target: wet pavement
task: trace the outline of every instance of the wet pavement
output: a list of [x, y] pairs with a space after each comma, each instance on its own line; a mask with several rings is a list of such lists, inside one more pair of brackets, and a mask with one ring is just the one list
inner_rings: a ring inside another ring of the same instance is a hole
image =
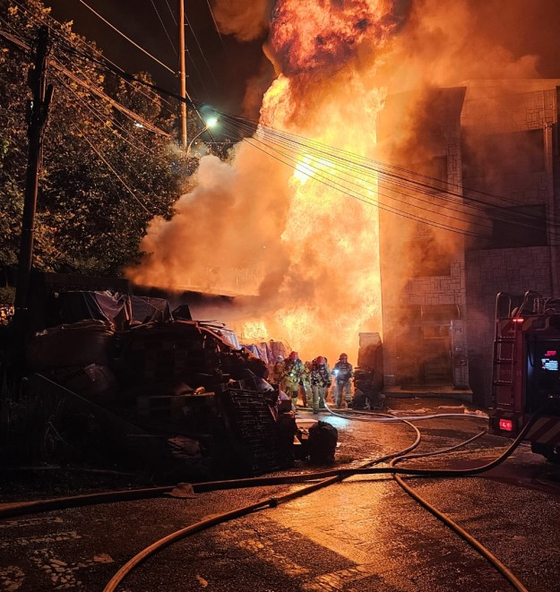
[[[292, 500], [213, 527], [175, 542], [141, 564], [116, 590], [136, 592], [207, 590], [225, 591], [328, 590], [377, 591], [503, 591], [515, 589], [487, 560], [413, 499], [388, 475], [359, 475]], [[69, 509], [0, 521], [0, 591], [103, 590], [115, 573], [136, 554], [156, 540], [190, 524], [251, 503], [302, 489], [303, 484], [208, 492], [181, 499], [171, 497]], [[407, 485], [486, 546], [515, 575], [528, 591], [560, 591], [560, 470], [521, 445], [508, 460], [490, 472], [477, 477], [443, 478], [406, 477]], [[459, 416], [409, 421], [420, 429], [423, 438], [414, 453], [441, 450], [470, 438], [486, 427], [484, 412], [464, 403], [437, 398], [387, 399], [387, 411], [407, 417], [445, 413]], [[417, 438], [413, 428], [401, 422], [385, 423], [335, 417], [322, 412], [319, 418], [333, 424], [340, 431], [335, 467], [354, 466], [408, 446]], [[485, 434], [465, 447], [446, 454], [408, 461], [402, 465], [436, 468], [467, 468], [493, 460], [507, 448], [509, 441]], [[298, 421], [308, 423], [315, 419], [309, 411], [299, 410]], [[290, 474], [312, 470], [305, 463], [298, 463]]]

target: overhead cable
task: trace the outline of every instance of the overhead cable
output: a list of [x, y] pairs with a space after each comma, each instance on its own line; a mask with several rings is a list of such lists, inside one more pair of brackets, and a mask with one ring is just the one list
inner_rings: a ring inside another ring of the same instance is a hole
[[[460, 190], [455, 186], [440, 180], [427, 177], [394, 165], [379, 162], [300, 136], [263, 125], [256, 122], [222, 113], [221, 118], [224, 126], [234, 132], [235, 136], [245, 138], [254, 148], [258, 144], [261, 151], [294, 168], [302, 168], [301, 153], [308, 153], [316, 158], [327, 159], [333, 172], [327, 173], [323, 171], [318, 174], [315, 168], [309, 170], [317, 180], [360, 201], [377, 206], [402, 216], [404, 204], [408, 210], [405, 217], [439, 228], [481, 238], [488, 237], [494, 219], [528, 228], [543, 229], [542, 218], [523, 212], [511, 212], [506, 205], [521, 205], [507, 198], [464, 187]], [[112, 99], [63, 68], [64, 73], [93, 92], [101, 96], [150, 129], [169, 135], [141, 118]], [[149, 87], [156, 92], [181, 100], [179, 96], [129, 74], [121, 72], [94, 58], [89, 58], [121, 77]], [[367, 184], [376, 184], [377, 200], [364, 193]], [[557, 232], [556, 224], [548, 224], [547, 229], [554, 240]], [[471, 226], [479, 226], [488, 232], [480, 234], [473, 231]], [[188, 102], [196, 108], [197, 103], [189, 97]], [[252, 139], [246, 139], [252, 132]], [[489, 203], [488, 198], [497, 203]], [[468, 224], [469, 228], [460, 228]]]
[[[46, 25], [53, 35], [53, 41], [62, 42], [66, 45], [65, 52], [71, 52], [75, 55], [94, 63], [103, 64], [105, 73], [108, 69], [114, 74], [120, 72], [120, 78], [126, 85], [131, 85], [131, 77], [122, 69], [90, 44], [83, 41], [79, 36], [75, 35], [75, 39], [69, 38], [68, 33], [61, 24], [49, 15], [44, 13], [36, 13], [31, 11], [17, 0], [10, 0], [15, 4], [31, 19], [40, 21], [40, 23]], [[170, 113], [175, 113], [175, 110], [170, 108], [170, 104], [166, 97], [165, 93], [159, 93], [163, 103], [163, 107], [167, 109]], [[146, 97], [151, 99], [140, 86], [139, 91]], [[84, 48], [78, 47], [78, 42]], [[96, 54], [97, 58], [93, 57], [92, 54]], [[52, 23], [57, 23], [55, 28]], [[3, 19], [6, 24], [10, 24], [9, 23]]]
[[[262, 150], [268, 153], [274, 152], [283, 156], [282, 161], [291, 166], [298, 166], [299, 170], [306, 167], [296, 160], [301, 157], [302, 151], [318, 156], [323, 159], [329, 159], [330, 163], [343, 182], [332, 183], [333, 176], [329, 177], [324, 173], [309, 170], [318, 180], [326, 182], [338, 190], [349, 190], [348, 183], [359, 188], [368, 181], [382, 181], [382, 186], [378, 190], [380, 196], [399, 201], [406, 206], [430, 212], [430, 217], [411, 215], [413, 219], [429, 224], [481, 238], [487, 237], [489, 233], [481, 234], [468, 230], [464, 232], [459, 228], [446, 224], [433, 224], [433, 216], [449, 218], [449, 212], [459, 213], [460, 217], [450, 216], [462, 224], [477, 225], [490, 231], [491, 223], [487, 209], [491, 205], [481, 199], [477, 200], [448, 189], [443, 189], [436, 184], [443, 184], [434, 178], [430, 186], [417, 180], [415, 172], [406, 171], [406, 176], [393, 172], [390, 166], [344, 152], [344, 158], [337, 157], [337, 149], [323, 145], [317, 150], [317, 143], [299, 137], [295, 146], [290, 146], [289, 134], [273, 130], [274, 138], [260, 125], [258, 130], [248, 142], [260, 141]], [[541, 228], [541, 221], [535, 216], [527, 215], [520, 217], [516, 214], [514, 222], [528, 227]], [[494, 217], [508, 222], [512, 222], [512, 215], [501, 205]], [[445, 202], [445, 210], [435, 209], [436, 204]], [[416, 202], [423, 202], [429, 205], [428, 210]], [[356, 175], [357, 169], [363, 172], [361, 176]], [[237, 118], [225, 118], [230, 123]], [[372, 203], [362, 195], [361, 200]], [[357, 197], [355, 191], [351, 191], [353, 197]], [[248, 131], [245, 126], [244, 132]]]
[[131, 39], [91, 7], [83, 0], [78, 0], [82, 4], [105, 23], [133, 45], [142, 52], [163, 67], [171, 73], [175, 74], [176, 72], [164, 63], [154, 56]]
[[177, 54], [177, 50], [174, 43], [173, 42], [165, 24], [155, 4], [154, 0], [151, 0], [152, 7], [153, 7], [155, 11], [170, 44], [175, 54], [176, 56]]
[[136, 195], [134, 192], [114, 168], [101, 153], [93, 143], [89, 139], [85, 133], [81, 136], [85, 140], [90, 147], [108, 168], [119, 181], [127, 191], [146, 213], [154, 217], [154, 215], [142, 202]]

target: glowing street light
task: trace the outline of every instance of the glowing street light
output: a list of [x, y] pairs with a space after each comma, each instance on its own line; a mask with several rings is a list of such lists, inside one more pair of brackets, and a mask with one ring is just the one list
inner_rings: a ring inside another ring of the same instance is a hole
[[193, 138], [188, 145], [186, 152], [186, 156], [189, 158], [190, 154], [191, 147], [195, 141], [201, 134], [210, 129], [216, 126], [218, 122], [218, 119], [215, 115], [206, 119], [206, 123], [205, 127], [200, 130]]

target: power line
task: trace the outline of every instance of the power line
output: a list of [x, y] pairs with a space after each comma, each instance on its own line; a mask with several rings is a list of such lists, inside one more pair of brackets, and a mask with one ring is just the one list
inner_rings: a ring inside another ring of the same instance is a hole
[[[281, 152], [264, 143], [257, 147], [257, 136], [242, 140], [292, 168], [300, 170], [303, 174], [307, 173], [319, 182], [352, 198], [364, 203], [415, 221], [424, 223], [433, 227], [452, 232], [480, 238], [485, 236], [468, 230], [462, 230], [450, 224], [433, 220], [426, 216], [405, 211], [399, 207], [390, 205], [387, 201], [378, 199], [384, 197], [391, 199], [389, 195], [379, 190], [377, 192], [378, 200], [360, 194], [364, 188], [357, 183], [344, 183], [341, 179], [310, 167], [301, 166], [298, 162], [296, 156]], [[434, 214], [433, 209], [413, 204], [408, 204], [419, 210]], [[397, 200], [402, 204], [402, 200]]]
[[[210, 95], [202, 77], [200, 70], [197, 65], [195, 60], [191, 57], [190, 53], [187, 49], [186, 54], [190, 65], [194, 68], [203, 91], [208, 98]], [[192, 81], [189, 84], [192, 89]], [[190, 75], [189, 78], [190, 81]]]
[[102, 91], [91, 85], [74, 74], [55, 60], [51, 60], [52, 65], [71, 79], [109, 103], [115, 108], [123, 113], [150, 131], [166, 137], [171, 137], [170, 134], [160, 129], [156, 126], [142, 117], [138, 115], [112, 98]]
[[[311, 169], [317, 179], [337, 190], [345, 192], [353, 197], [374, 205], [382, 206], [402, 216], [402, 213], [386, 202], [380, 204], [362, 196], [359, 192], [364, 184], [381, 180], [383, 192], [378, 192], [384, 199], [394, 201], [420, 212], [420, 214], [406, 214], [413, 219], [433, 226], [476, 236], [483, 236], [432, 220], [421, 212], [428, 211], [431, 217], [444, 216], [464, 225], [479, 225], [484, 228], [489, 228], [488, 211], [492, 210], [496, 219], [529, 227], [542, 228], [541, 219], [530, 214], [511, 216], [506, 207], [490, 204], [483, 199], [490, 197], [499, 202], [511, 204], [513, 200], [463, 187], [463, 194], [440, 180], [423, 176], [403, 168], [372, 161], [318, 142], [261, 125], [255, 122], [222, 114], [223, 120], [230, 122], [230, 127], [239, 135], [240, 130], [251, 134], [256, 127], [261, 135], [257, 135], [248, 142], [254, 146], [260, 141], [262, 151], [293, 167], [301, 166], [297, 159], [303, 150], [318, 157], [333, 160], [333, 167], [339, 177], [329, 176], [322, 172], [318, 175]], [[180, 100], [178, 96], [125, 73], [117, 72], [118, 76], [149, 86], [157, 92], [162, 90], [168, 95]], [[445, 213], [434, 211], [438, 204], [445, 201]], [[556, 231], [556, 225], [548, 224], [549, 231]], [[448, 216], [451, 211], [458, 212], [460, 216]], [[429, 209], [419, 204], [426, 203]], [[480, 194], [483, 198], [473, 197]]]
[[176, 27], [177, 27], [178, 24], [174, 14], [170, 6], [169, 1], [170, 0], [165, 0], [167, 7], [170, 13]]
[[113, 174], [120, 182], [127, 191], [146, 213], [152, 216], [155, 215], [146, 208], [146, 207], [135, 194], [134, 192], [114, 168], [100, 152], [84, 133], [82, 137], [90, 147], [97, 155], [109, 169]]
[[[155, 84], [140, 79], [127, 72], [100, 53], [98, 58], [93, 57], [77, 48], [74, 43], [62, 34], [63, 38], [70, 46], [70, 51], [74, 51], [83, 58], [90, 60], [97, 64], [106, 71], [110, 71], [117, 76], [129, 84], [133, 81], [149, 88], [157, 92], [164, 97], [170, 97], [180, 102], [185, 102], [193, 108], [201, 120], [203, 121], [197, 106], [197, 102], [193, 100], [188, 92], [186, 98], [184, 98]], [[41, 22], [45, 23], [51, 30], [57, 34], [62, 33], [57, 29], [53, 28], [51, 24], [45, 19], [43, 14], [39, 15], [34, 14], [16, 0], [11, 0], [33, 19], [40, 18]], [[93, 49], [86, 44], [86, 47], [90, 53]], [[52, 21], [60, 25], [56, 20], [51, 18]]]
[[[83, 86], [104, 100], [110, 102], [112, 106], [124, 111], [128, 116], [132, 115], [136, 121], [145, 122], [147, 129], [154, 128], [150, 131], [159, 132], [169, 137], [169, 135], [147, 122], [103, 93], [90, 85], [85, 83], [62, 66], [55, 60], [51, 59], [50, 64], [62, 73], [78, 84]], [[139, 204], [149, 215], [154, 216], [137, 197], [129, 186], [118, 172], [99, 151], [89, 139], [85, 133], [81, 135], [91, 148], [104, 163], [118, 180]], [[0, 30], [0, 35], [15, 43], [21, 49], [29, 50], [30, 48], [22, 41]], [[55, 77], [78, 98], [82, 100], [71, 88], [60, 79], [56, 72]], [[91, 111], [91, 105], [86, 105]], [[121, 137], [125, 142], [127, 140]]]
[[[120, 72], [122, 74], [121, 78], [127, 85], [131, 86], [130, 76], [127, 76], [125, 71], [97, 50], [77, 36], [77, 40], [81, 46], [84, 46], [87, 53], [78, 46], [75, 40], [69, 38], [65, 29], [55, 19], [44, 13], [36, 13], [32, 12], [17, 0], [11, 0], [31, 19], [39, 22], [49, 27], [54, 39], [59, 42], [66, 44], [66, 51], [70, 52], [79, 57], [95, 63], [102, 64], [104, 68], [103, 73], [110, 69], [112, 73]], [[175, 110], [166, 98], [164, 93], [159, 93], [164, 106], [169, 112], [174, 114]], [[151, 100], [153, 98], [140, 90], [145, 97]], [[10, 24], [4, 19], [1, 19], [8, 25]], [[98, 58], [93, 57], [92, 54], [97, 54]], [[51, 23], [56, 23], [56, 27]], [[107, 64], [111, 64], [110, 68]]]
[[[203, 60], [206, 65], [211, 76], [216, 85], [218, 84], [208, 61], [205, 55], [197, 36], [195, 31], [190, 22], [187, 16], [185, 14], [185, 19], [188, 26], [191, 32], [196, 43]], [[194, 64], [194, 59], [193, 62]]]
[[[68, 84], [64, 80], [56, 71], [54, 75], [61, 85], [74, 95], [76, 99], [80, 102], [85, 109], [89, 110], [96, 119], [104, 126], [106, 121], [106, 116], [101, 114], [90, 102], [85, 100]], [[115, 128], [114, 133], [124, 142], [132, 148], [143, 152], [145, 154], [154, 152], [150, 148], [135, 138], [135, 142], [132, 142], [122, 134], [118, 133], [117, 129], [125, 133], [127, 133], [123, 126], [119, 124], [113, 116], [110, 116], [111, 123]]]
[[[171, 72], [175, 74], [178, 72], [172, 70], [135, 42], [87, 4], [84, 0], [78, 0], [104, 22], [136, 47], [142, 51], [151, 58]], [[185, 14], [185, 19], [187, 23], [199, 50], [202, 58], [214, 83], [217, 85], [218, 83], [211, 68], [194, 29]], [[176, 56], [177, 52], [160, 14], [155, 5], [154, 0], [150, 0], [155, 11]], [[207, 89], [205, 87], [204, 82], [197, 65], [188, 52], [187, 53], [195, 70], [196, 70], [205, 93], [209, 96]], [[210, 5], [208, 6], [213, 20], [214, 20], [213, 14]], [[173, 14], [171, 10], [168, 3], [169, 11]]]
[[176, 72], [147, 51], [135, 42], [116, 27], [101, 15], [98, 13], [83, 0], [78, 0], [82, 4], [106, 24], [146, 55], [152, 59], [170, 72], [175, 74]]
[[[482, 238], [488, 235], [461, 230], [446, 224], [439, 224], [430, 219], [436, 216], [449, 217], [447, 212], [452, 211], [459, 212], [460, 216], [452, 216], [460, 225], [478, 225], [489, 230], [492, 223], [489, 219], [488, 208], [494, 207], [479, 199], [471, 203], [462, 194], [437, 187], [443, 182], [433, 178], [431, 186], [420, 182], [415, 177], [422, 177], [410, 171], [406, 171], [406, 175], [394, 173], [389, 165], [378, 163], [347, 153], [298, 137], [294, 145], [290, 146], [290, 134], [267, 128], [261, 125], [252, 140], [256, 139], [262, 131], [260, 140], [263, 144], [262, 150], [275, 158], [274, 152], [280, 153], [282, 157], [277, 159], [293, 167], [298, 166], [296, 158], [280, 152], [278, 145], [283, 146], [280, 141], [271, 139], [271, 135], [285, 142], [286, 149], [293, 150], [295, 154], [301, 154], [303, 150], [324, 159], [330, 159], [338, 174], [355, 176], [356, 168], [363, 171], [366, 176], [359, 177], [359, 181], [363, 184], [370, 180], [375, 181], [379, 178], [384, 181], [379, 196], [396, 201], [410, 208], [427, 211], [431, 215], [411, 215], [413, 219], [434, 226]], [[542, 219], [530, 215], [520, 216], [516, 212], [514, 218], [503, 205], [494, 216], [507, 222], [542, 229]], [[309, 170], [316, 177], [338, 190], [349, 190], [348, 186], [338, 183], [334, 186], [324, 174]], [[435, 211], [438, 201], [447, 200], [446, 209], [441, 213]], [[343, 152], [342, 167], [336, 164], [337, 152]], [[246, 131], [250, 127], [245, 119], [237, 128]], [[423, 202], [430, 206], [429, 210], [415, 202]], [[557, 226], [549, 223], [548, 230], [555, 231]], [[231, 117], [229, 121], [235, 124], [239, 123], [239, 119]], [[431, 200], [419, 198], [422, 194], [427, 195]], [[355, 191], [351, 189], [352, 196], [358, 198]], [[494, 196], [505, 202], [504, 196]], [[379, 208], [389, 205], [381, 203]], [[471, 208], [471, 214], [465, 208]], [[390, 181], [388, 189], [386, 180]], [[393, 212], [402, 215], [399, 211]], [[408, 187], [408, 192], [403, 191]]]
[[[51, 61], [52, 65], [67, 76], [93, 93], [103, 98], [113, 106], [137, 122], [141, 124], [147, 129], [155, 133], [162, 135], [166, 137], [170, 137], [169, 133], [165, 132], [132, 111], [102, 91], [81, 79], [73, 72], [69, 70], [57, 60], [53, 58]], [[29, 52], [31, 51], [30, 43], [23, 40], [0, 29], [0, 35]], [[0, 17], [2, 21], [13, 29], [9, 22]], [[133, 77], [137, 83], [141, 80]], [[34, 17], [29, 11], [25, 11], [29, 14]], [[91, 59], [90, 55], [85, 57]], [[53, 28], [47, 25], [51, 30]], [[146, 97], [150, 99], [153, 97]]]
[[152, 7], [153, 7], [156, 13], [164, 31], [166, 35], [175, 54], [176, 56], [177, 54], [177, 50], [171, 38], [163, 20], [155, 4], [154, 0], [151, 0]]
[[222, 43], [223, 46], [224, 44], [223, 39], [216, 21], [214, 15], [211, 5], [209, 0], [206, 0], [210, 15], [214, 24], [215, 29]]

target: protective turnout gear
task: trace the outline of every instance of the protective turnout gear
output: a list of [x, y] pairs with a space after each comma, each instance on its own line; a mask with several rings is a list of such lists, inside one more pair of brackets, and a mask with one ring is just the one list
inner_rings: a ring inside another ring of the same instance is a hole
[[302, 401], [304, 406], [312, 405], [312, 394], [311, 389], [310, 374], [312, 366], [311, 362], [307, 361], [304, 364], [304, 368], [300, 378], [300, 389], [302, 397]]
[[285, 368], [282, 382], [284, 386], [286, 393], [291, 397], [294, 407], [297, 407], [300, 379], [304, 369], [303, 362], [298, 357], [297, 352], [292, 351], [285, 363]]
[[331, 377], [327, 367], [325, 358], [323, 356], [319, 356], [312, 362], [312, 366], [310, 372], [310, 379], [313, 403], [313, 413], [318, 413], [319, 408], [325, 408], [325, 396], [327, 388], [331, 385]]
[[341, 354], [339, 359], [335, 365], [332, 372], [335, 378], [336, 388], [335, 396], [337, 408], [341, 408], [342, 406], [343, 397], [348, 407], [351, 401], [351, 380], [353, 376], [353, 369], [352, 364], [348, 363], [346, 354]]
[[270, 381], [272, 384], [280, 386], [284, 375], [285, 369], [285, 363], [282, 356], [278, 356], [277, 360], [272, 368], [270, 376]]

